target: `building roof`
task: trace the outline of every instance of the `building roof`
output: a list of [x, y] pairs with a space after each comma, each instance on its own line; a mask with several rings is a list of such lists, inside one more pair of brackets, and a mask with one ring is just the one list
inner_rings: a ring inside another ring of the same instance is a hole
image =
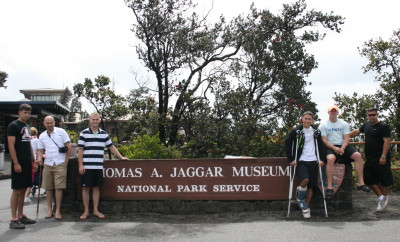
[[32, 106], [32, 113], [33, 115], [40, 114], [45, 114], [49, 115], [54, 114], [59, 114], [64, 115], [69, 113], [71, 111], [67, 107], [56, 101], [31, 101], [26, 100], [22, 101], [0, 101], [0, 109], [2, 113], [12, 113], [17, 114], [19, 105], [26, 103]]

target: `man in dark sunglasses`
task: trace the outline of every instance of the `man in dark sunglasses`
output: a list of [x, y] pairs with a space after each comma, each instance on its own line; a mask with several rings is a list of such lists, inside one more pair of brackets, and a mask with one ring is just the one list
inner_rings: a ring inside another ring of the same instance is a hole
[[365, 151], [366, 161], [364, 167], [364, 176], [365, 182], [378, 197], [378, 205], [376, 211], [381, 212], [386, 210], [388, 203], [390, 186], [393, 185], [393, 176], [391, 171], [390, 154], [389, 150], [391, 138], [391, 132], [389, 126], [382, 121], [379, 121], [377, 109], [375, 108], [371, 108], [367, 110], [368, 122], [362, 125], [359, 129], [353, 130], [350, 134], [351, 138], [364, 132], [365, 136]]

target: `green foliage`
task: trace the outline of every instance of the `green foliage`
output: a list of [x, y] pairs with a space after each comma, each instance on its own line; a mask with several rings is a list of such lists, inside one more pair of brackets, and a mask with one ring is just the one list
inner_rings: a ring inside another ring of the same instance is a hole
[[181, 158], [180, 152], [173, 146], [166, 147], [164, 144], [160, 143], [160, 139], [158, 134], [153, 136], [146, 135], [140, 136], [135, 140], [134, 140], [132, 145], [127, 146], [123, 146], [118, 149], [122, 155], [131, 159], [176, 159]]
[[375, 95], [366, 95], [366, 94], [359, 96], [355, 91], [351, 97], [345, 94], [335, 93], [334, 101], [338, 104], [341, 111], [340, 118], [344, 120], [349, 123], [351, 130], [360, 128], [362, 124], [366, 122], [366, 109], [373, 107], [379, 107], [380, 100], [376, 99]]
[[101, 120], [102, 129], [105, 129], [106, 124], [106, 120], [114, 124], [117, 132], [117, 139], [119, 135], [118, 131], [118, 127], [120, 124], [117, 120], [128, 114], [129, 111], [125, 104], [126, 101], [124, 97], [116, 94], [110, 87], [111, 82], [109, 78], [105, 76], [101, 75], [94, 79], [94, 83], [90, 78], [85, 78], [84, 83], [76, 83], [73, 87], [74, 93], [78, 98], [82, 97], [86, 99], [95, 109], [97, 113], [99, 113]]
[[8, 75], [6, 72], [0, 71], [0, 88], [7, 88], [7, 86], [5, 86], [5, 82], [7, 81]]

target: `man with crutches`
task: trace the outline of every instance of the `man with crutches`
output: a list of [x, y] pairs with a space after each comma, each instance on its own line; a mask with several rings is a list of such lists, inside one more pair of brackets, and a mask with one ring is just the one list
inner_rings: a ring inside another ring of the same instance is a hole
[[[296, 201], [298, 206], [302, 212], [304, 218], [309, 218], [311, 217], [309, 205], [313, 194], [313, 189], [317, 187], [318, 175], [318, 166], [323, 166], [326, 162], [326, 157], [325, 150], [320, 131], [311, 127], [314, 120], [314, 116], [312, 112], [308, 111], [302, 115], [302, 124], [291, 131], [286, 138], [285, 143], [285, 148], [287, 157], [290, 162], [290, 165], [295, 167], [293, 174], [297, 174], [301, 184], [296, 188]], [[291, 196], [292, 191], [289, 191], [289, 199]], [[290, 208], [289, 206], [288, 216], [290, 212]], [[291, 177], [291, 183], [294, 181]], [[317, 159], [319, 156], [322, 160]]]

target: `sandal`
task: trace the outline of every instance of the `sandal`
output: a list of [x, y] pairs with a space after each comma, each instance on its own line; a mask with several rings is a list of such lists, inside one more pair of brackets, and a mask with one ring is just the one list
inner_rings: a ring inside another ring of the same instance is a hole
[[88, 218], [89, 216], [89, 214], [82, 214], [80, 217], [81, 220], [84, 220]]
[[99, 218], [102, 219], [106, 218], [105, 217], [104, 214], [103, 214], [99, 212], [100, 213], [94, 214], [94, 215]]

